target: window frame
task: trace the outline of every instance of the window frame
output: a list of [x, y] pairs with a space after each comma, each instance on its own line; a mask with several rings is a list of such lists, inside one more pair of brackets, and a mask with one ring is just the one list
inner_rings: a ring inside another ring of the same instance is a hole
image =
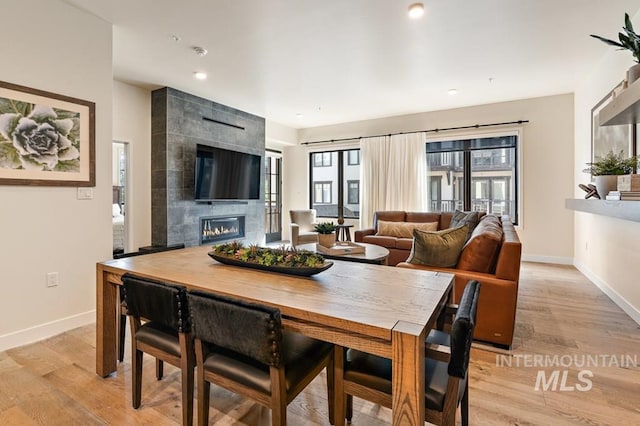
[[[315, 204], [328, 204], [326, 203], [315, 203], [315, 190], [314, 183], [320, 181], [314, 181], [314, 176], [313, 171], [315, 167], [323, 167], [314, 165], [314, 158], [315, 154], [329, 153], [330, 158], [336, 153], [336, 163], [332, 166], [337, 168], [335, 177], [335, 181], [337, 190], [336, 196], [337, 198], [335, 215], [322, 215], [318, 212], [317, 217], [328, 218], [339, 218], [338, 213], [340, 208], [344, 209], [350, 204], [348, 198], [348, 191], [345, 187], [347, 183], [345, 176], [346, 172], [348, 166], [360, 166], [360, 164], [356, 165], [351, 165], [347, 164], [349, 155], [344, 153], [355, 150], [360, 151], [360, 144], [343, 144], [339, 148], [333, 147], [327, 147], [315, 149], [311, 149], [307, 151], [308, 157], [308, 176], [307, 180], [308, 190], [308, 208], [313, 209]], [[360, 216], [359, 207], [353, 216], [342, 216], [348, 220], [359, 220]], [[360, 206], [360, 200], [355, 204]], [[357, 157], [360, 161], [360, 152]], [[358, 172], [358, 182], [360, 177]]]
[[[347, 185], [347, 204], [360, 204], [359, 200], [360, 190], [360, 181], [359, 179], [357, 180], [348, 180], [346, 181]], [[351, 199], [352, 191], [351, 184], [356, 184], [355, 193], [356, 191], [356, 202], [352, 202]]]
[[[515, 170], [512, 177], [515, 181], [514, 185], [515, 193], [513, 200], [515, 204], [516, 217], [509, 215], [516, 228], [523, 229], [525, 217], [524, 211], [523, 196], [523, 149], [524, 143], [523, 130], [523, 126], [516, 126], [511, 128], [507, 128], [501, 131], [475, 132], [471, 131], [467, 132], [458, 132], [452, 133], [446, 136], [437, 136], [427, 135], [427, 139], [426, 143], [472, 139], [493, 138], [509, 136], [516, 136], [516, 144], [514, 157], [515, 161]], [[471, 156], [469, 156], [469, 172], [471, 172]], [[470, 198], [470, 191], [465, 191]], [[471, 174], [468, 181], [471, 182]]]
[[[312, 185], [313, 185], [313, 204], [332, 204], [332, 193], [333, 187], [332, 188], [333, 181], [314, 181]], [[317, 188], [315, 187], [318, 185], [322, 185], [320, 192], [322, 200], [321, 202], [316, 201]], [[328, 201], [325, 201], [324, 196], [325, 190], [324, 185], [329, 184], [329, 189], [328, 193], [329, 197]]]

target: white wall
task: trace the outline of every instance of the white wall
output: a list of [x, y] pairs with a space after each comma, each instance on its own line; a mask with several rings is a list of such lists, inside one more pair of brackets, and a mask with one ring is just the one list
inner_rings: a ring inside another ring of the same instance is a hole
[[[521, 156], [522, 196], [520, 210], [522, 218], [518, 231], [523, 244], [523, 254], [526, 259], [571, 264], [573, 256], [573, 214], [564, 208], [564, 200], [573, 196], [573, 115], [573, 94], [560, 95], [416, 114], [299, 130], [300, 142], [424, 130], [430, 129], [522, 120], [530, 120], [528, 124], [513, 127], [505, 126], [482, 130], [483, 133], [520, 128], [522, 137]], [[284, 168], [284, 210], [308, 207], [308, 156], [309, 146], [317, 149], [318, 145], [292, 147], [285, 149]], [[447, 136], [467, 135], [471, 132], [447, 132]], [[334, 150], [338, 143], [324, 145]], [[446, 133], [437, 133], [439, 138]]]
[[[580, 212], [575, 212], [575, 265], [592, 281], [599, 286], [621, 307], [640, 324], [640, 286], [637, 281], [640, 274], [640, 263], [638, 259], [640, 235], [640, 223]], [[612, 48], [599, 64], [594, 64], [594, 68], [575, 94], [575, 158], [574, 171], [575, 187], [580, 183], [587, 183], [590, 178], [580, 171], [585, 168], [591, 157], [591, 108], [626, 76], [626, 70], [633, 64], [632, 55], [628, 51], [620, 52]], [[574, 194], [576, 198], [584, 198], [584, 193], [576, 188]], [[631, 19], [635, 23], [640, 21], [640, 12]]]
[[[2, 236], [0, 246], [0, 350], [48, 337], [70, 328], [95, 321], [95, 276], [96, 262], [110, 258], [112, 245], [110, 204], [111, 200], [112, 29], [110, 24], [58, 0], [9, 0], [2, 3], [2, 16], [14, 18], [2, 20], [5, 39], [0, 48], [3, 59], [1, 80], [95, 102], [96, 106], [96, 186], [91, 200], [78, 200], [76, 187], [0, 186]], [[46, 272], [59, 272], [58, 287], [47, 288], [45, 282]], [[28, 16], [28, 29], [24, 20], [15, 18]]]
[[129, 146], [129, 188], [127, 213], [128, 217], [128, 251], [136, 251], [140, 247], [151, 245], [151, 99], [151, 91], [115, 80], [113, 84], [113, 141], [128, 142]]

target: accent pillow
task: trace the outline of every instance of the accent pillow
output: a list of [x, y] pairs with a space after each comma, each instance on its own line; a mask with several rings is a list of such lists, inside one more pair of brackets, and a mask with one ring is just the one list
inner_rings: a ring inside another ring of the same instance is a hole
[[470, 238], [475, 228], [479, 222], [479, 213], [474, 211], [475, 212], [466, 212], [455, 210], [450, 223], [450, 228], [457, 227], [466, 224], [468, 225], [468, 230], [467, 241]]
[[378, 220], [378, 229], [377, 236], [388, 236], [402, 238], [413, 238], [413, 229], [418, 229], [424, 231], [436, 231], [438, 227], [438, 222], [417, 223], [411, 222], [399, 222]]
[[469, 226], [465, 224], [454, 228], [448, 228], [440, 231], [428, 232], [418, 230], [414, 230], [414, 237], [412, 249], [407, 262], [415, 264], [440, 267], [455, 267], [462, 249], [466, 241]]

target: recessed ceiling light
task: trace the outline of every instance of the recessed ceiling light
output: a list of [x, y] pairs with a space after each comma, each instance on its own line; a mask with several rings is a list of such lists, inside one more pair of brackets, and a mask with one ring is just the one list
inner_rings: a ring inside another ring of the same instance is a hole
[[194, 72], [194, 77], [197, 79], [201, 80], [205, 80], [207, 78], [207, 74], [203, 72]]
[[449, 95], [456, 95], [457, 93], [457, 89], [449, 89], [448, 92]]
[[305, 116], [301, 113], [296, 113], [296, 118], [302, 118]]
[[413, 19], [416, 19], [422, 17], [424, 13], [424, 7], [423, 3], [414, 3], [409, 6], [408, 11], [409, 9], [409, 17]]
[[202, 57], [206, 55], [207, 55], [208, 51], [204, 48], [199, 46], [194, 46], [193, 49], [197, 55]]
[[181, 41], [181, 37], [179, 35], [175, 34], [171, 36], [171, 37], [174, 42], [178, 42]]

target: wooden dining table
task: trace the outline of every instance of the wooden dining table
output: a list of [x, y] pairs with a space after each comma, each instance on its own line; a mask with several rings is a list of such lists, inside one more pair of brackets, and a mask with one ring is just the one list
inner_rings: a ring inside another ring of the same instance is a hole
[[392, 359], [393, 370], [392, 399], [393, 425], [422, 425], [424, 421], [424, 373], [425, 337], [434, 326], [439, 313], [452, 296], [453, 274], [416, 270], [335, 260], [329, 269], [310, 277], [302, 277], [221, 264], [207, 256], [210, 246], [199, 246], [101, 262], [97, 264], [97, 314], [96, 371], [99, 376], [106, 377], [117, 371], [117, 323], [120, 315], [118, 291], [122, 275], [128, 273], [182, 285], [189, 289], [196, 289], [272, 306], [281, 310], [283, 326], [311, 337]]

